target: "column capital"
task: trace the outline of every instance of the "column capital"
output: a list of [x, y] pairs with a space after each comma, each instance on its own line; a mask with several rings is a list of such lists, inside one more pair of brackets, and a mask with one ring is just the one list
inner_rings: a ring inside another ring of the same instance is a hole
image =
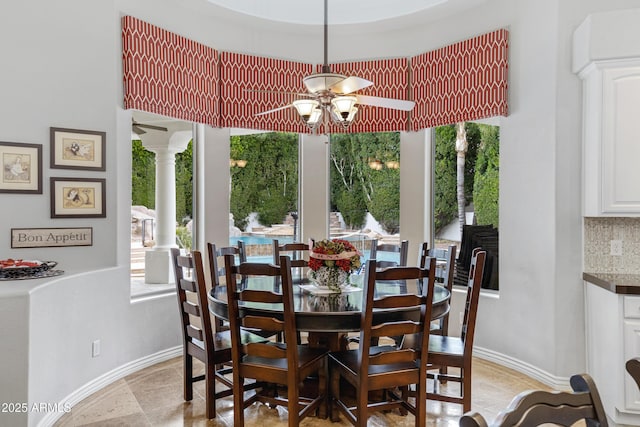
[[144, 148], [155, 153], [163, 152], [180, 153], [187, 149], [188, 144], [192, 138], [192, 131], [170, 131], [168, 132], [149, 132], [141, 136], [140, 137]]

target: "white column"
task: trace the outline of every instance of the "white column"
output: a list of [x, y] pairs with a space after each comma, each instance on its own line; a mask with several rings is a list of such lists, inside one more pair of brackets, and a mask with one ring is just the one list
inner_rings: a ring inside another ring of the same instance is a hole
[[174, 282], [170, 256], [170, 249], [176, 247], [176, 213], [175, 162], [175, 154], [185, 150], [192, 137], [192, 131], [177, 131], [171, 133], [149, 132], [141, 137], [143, 146], [156, 154], [156, 166], [155, 209], [156, 213], [155, 246], [151, 249], [147, 250], [145, 254], [145, 283], [154, 284], [165, 284]]
[[310, 238], [321, 240], [329, 237], [329, 158], [330, 148], [327, 135], [309, 135], [305, 134], [300, 137], [299, 174], [300, 180], [299, 189], [300, 219], [301, 241], [306, 241]]
[[200, 223], [204, 230], [204, 246], [208, 242], [214, 243], [218, 246], [229, 246], [230, 190], [230, 128], [213, 128], [209, 126], [204, 126], [204, 137], [199, 154], [202, 154], [202, 164], [207, 166], [204, 170], [204, 186], [203, 190], [204, 204], [203, 216]]
[[416, 132], [400, 132], [400, 238], [409, 241], [408, 265], [417, 265], [419, 248], [422, 242], [428, 241], [430, 249], [434, 246], [433, 215], [433, 160], [434, 146], [431, 129], [426, 129]]
[[194, 250], [198, 250], [202, 252], [206, 250], [204, 220], [205, 214], [205, 199], [204, 195], [205, 183], [205, 161], [204, 157], [205, 151], [205, 125], [193, 123], [193, 140], [192, 144], [193, 160], [193, 209], [192, 232], [192, 246]]

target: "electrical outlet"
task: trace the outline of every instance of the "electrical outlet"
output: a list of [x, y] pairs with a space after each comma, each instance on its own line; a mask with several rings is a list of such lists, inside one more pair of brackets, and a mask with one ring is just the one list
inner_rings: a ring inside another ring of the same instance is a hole
[[464, 319], [464, 312], [459, 312], [459, 324], [462, 326]]
[[101, 344], [100, 340], [96, 340], [92, 342], [92, 357], [98, 357], [100, 354], [101, 348]]
[[622, 240], [611, 240], [610, 243], [610, 255], [615, 256], [622, 256], [623, 252], [623, 244]]

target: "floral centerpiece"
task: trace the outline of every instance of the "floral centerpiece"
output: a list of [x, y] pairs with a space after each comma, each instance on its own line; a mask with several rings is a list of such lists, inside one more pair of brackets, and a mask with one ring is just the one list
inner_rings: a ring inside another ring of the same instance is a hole
[[342, 288], [350, 284], [350, 275], [361, 267], [360, 253], [350, 242], [340, 239], [334, 239], [332, 240], [322, 240], [315, 243], [309, 257], [309, 271], [308, 276], [317, 286], [326, 287], [335, 292], [341, 292]]

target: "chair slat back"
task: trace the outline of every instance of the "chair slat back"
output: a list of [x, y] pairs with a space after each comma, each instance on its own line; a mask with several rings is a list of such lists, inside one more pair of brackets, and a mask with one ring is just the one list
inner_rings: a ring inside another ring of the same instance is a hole
[[[608, 421], [597, 388], [592, 378], [586, 374], [572, 376], [570, 382], [573, 392], [526, 391], [520, 394], [514, 398], [506, 410], [500, 412], [492, 426], [499, 427], [516, 426], [520, 427], [537, 426], [543, 424], [554, 424], [564, 426], [570, 426], [581, 420], [585, 420], [588, 426], [595, 426], [608, 427]], [[460, 427], [472, 427], [487, 426], [486, 422], [482, 416], [476, 413], [467, 413], [460, 420]]]
[[213, 286], [220, 286], [220, 278], [225, 276], [224, 261], [220, 262], [223, 256], [230, 254], [238, 258], [240, 263], [246, 262], [246, 252], [244, 244], [240, 239], [238, 242], [238, 246], [233, 246], [217, 247], [215, 243], [207, 243], [207, 249], [211, 278]]
[[463, 321], [461, 332], [461, 337], [465, 346], [464, 352], [470, 355], [472, 350], [479, 298], [486, 256], [486, 252], [476, 247], [473, 251], [468, 280], [467, 283], [467, 291]]
[[[234, 255], [224, 255], [225, 264], [229, 318], [232, 343], [232, 355], [234, 366], [240, 366], [245, 357], [252, 356], [273, 359], [282, 359], [289, 363], [290, 368], [297, 367], [297, 339], [294, 309], [290, 259], [286, 256], [280, 256], [280, 265], [257, 263], [242, 263], [235, 265]], [[240, 340], [241, 328], [258, 329], [271, 332], [284, 332], [284, 342], [286, 346], [274, 345], [274, 342], [254, 343], [243, 345]], [[238, 276], [261, 276], [278, 283], [281, 293], [266, 289], [238, 289]], [[274, 315], [259, 314], [250, 312], [250, 305], [263, 303], [276, 304], [282, 304], [282, 311]]]
[[[360, 354], [370, 355], [361, 359], [361, 372], [367, 372], [368, 366], [422, 360], [422, 365], [426, 367], [426, 361], [435, 277], [435, 259], [431, 258], [428, 263], [428, 268], [410, 267], [391, 267], [383, 269], [378, 269], [376, 259], [370, 259], [367, 264], [363, 293], [363, 306], [359, 344]], [[415, 336], [414, 345], [410, 349], [398, 347], [394, 350], [371, 354], [370, 350], [372, 338], [381, 337], [400, 337], [409, 335]], [[416, 318], [409, 318], [402, 320], [374, 322], [373, 317], [374, 310], [404, 310], [412, 307], [420, 307], [420, 315]], [[394, 282], [405, 282], [412, 280], [423, 282], [423, 286], [416, 285], [416, 289], [422, 289], [422, 293], [407, 293], [408, 286], [397, 286], [398, 294], [376, 296], [376, 281]]]
[[194, 250], [190, 256], [182, 256], [178, 248], [171, 248], [171, 257], [173, 262], [179, 308], [181, 316], [183, 337], [185, 344], [194, 340], [203, 341], [205, 353], [213, 350], [213, 331], [209, 314], [204, 268], [201, 253]]
[[[246, 262], [246, 253], [244, 244], [240, 239], [238, 242], [238, 246], [232, 246], [218, 247], [213, 243], [207, 243], [207, 250], [212, 288], [216, 288], [222, 284], [220, 278], [225, 276], [224, 257], [226, 255], [231, 255], [238, 259], [239, 263]], [[222, 318], [215, 317], [215, 328], [218, 332], [226, 330], [227, 326]]]
[[273, 239], [273, 262], [276, 266], [280, 264], [280, 257], [283, 255], [287, 255], [290, 259], [292, 268], [301, 267], [308, 267], [308, 254], [311, 249], [309, 244], [298, 242], [288, 243], [280, 245], [278, 239]]
[[[449, 245], [444, 255], [446, 263], [445, 267], [442, 271], [442, 273], [440, 277], [443, 281], [448, 290], [451, 291], [453, 287], [454, 278], [455, 274], [455, 262], [456, 258], [457, 246], [455, 245]], [[438, 269], [435, 274], [438, 276]]]
[[[408, 257], [408, 241], [406, 240], [401, 241], [400, 244], [378, 243], [377, 239], [373, 239], [371, 243], [370, 257], [368, 258], [377, 260], [377, 268], [381, 269], [383, 268], [399, 266], [406, 266]], [[397, 254], [397, 261], [376, 259], [380, 257], [379, 253], [384, 253]]]
[[[428, 248], [428, 242], [423, 242], [421, 246], [419, 266], [423, 268], [426, 260], [430, 257], [434, 257], [437, 259], [444, 259], [446, 263], [444, 268], [440, 268], [436, 267], [436, 280], [442, 282], [449, 292], [452, 292], [455, 274], [455, 262], [457, 249], [457, 245], [451, 245], [446, 249], [438, 249], [434, 248], [430, 250]], [[431, 333], [439, 335], [448, 335], [449, 313], [445, 315], [432, 325]]]

